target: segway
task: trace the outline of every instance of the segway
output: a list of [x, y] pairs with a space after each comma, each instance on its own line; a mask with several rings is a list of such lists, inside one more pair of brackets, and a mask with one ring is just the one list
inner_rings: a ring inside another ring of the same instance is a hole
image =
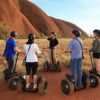
[[93, 63], [93, 59], [90, 51], [89, 53], [91, 62], [92, 68], [89, 72], [90, 76], [90, 81], [91, 85], [90, 86], [94, 88], [98, 86], [100, 83], [100, 76], [96, 70], [96, 68], [94, 64]]
[[10, 71], [7, 69], [5, 69], [3, 73], [4, 73], [4, 78], [7, 83], [8, 87], [13, 90], [16, 90], [17, 89], [16, 84], [17, 86], [17, 81], [19, 76], [17, 72], [16, 71], [16, 66], [19, 54], [20, 53], [17, 53], [15, 62], [14, 67], [12, 70], [12, 72], [8, 72]]
[[[71, 76], [72, 75], [67, 74], [66, 75], [65, 79], [61, 81], [61, 88], [63, 92], [63, 93], [67, 94], [67, 95], [79, 90], [80, 90], [80, 88], [78, 89], [74, 82], [72, 81]], [[85, 72], [83, 72], [82, 77], [82, 81], [83, 87], [81, 89], [84, 89], [90, 87], [90, 82], [88, 74]]]
[[51, 56], [50, 61], [51, 59], [50, 63], [47, 59], [45, 62], [43, 67], [45, 72], [50, 71], [54, 71], [61, 72], [61, 62], [58, 60], [55, 64], [54, 60], [53, 49], [51, 49]]
[[47, 85], [48, 87], [46, 79], [42, 76], [39, 76], [38, 80], [37, 81], [37, 89], [34, 91], [33, 87], [34, 83], [32, 82], [29, 87], [30, 87], [29, 90], [26, 90], [26, 83], [25, 76], [20, 76], [17, 82], [17, 91], [21, 93], [22, 92], [33, 92], [31, 93], [38, 92], [40, 94], [45, 94], [47, 91]]

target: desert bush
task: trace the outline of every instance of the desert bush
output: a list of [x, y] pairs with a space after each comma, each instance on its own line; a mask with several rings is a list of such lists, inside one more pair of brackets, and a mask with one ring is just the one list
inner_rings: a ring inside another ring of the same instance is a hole
[[10, 29], [10, 27], [3, 22], [0, 22], [0, 39], [5, 39], [6, 38], [8, 34], [6, 33], [9, 33]]

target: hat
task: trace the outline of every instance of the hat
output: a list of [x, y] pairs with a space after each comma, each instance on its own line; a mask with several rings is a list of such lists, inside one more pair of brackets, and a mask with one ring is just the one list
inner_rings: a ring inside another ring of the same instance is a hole
[[17, 32], [13, 31], [10, 33], [11, 38], [12, 37], [16, 37], [17, 36]]

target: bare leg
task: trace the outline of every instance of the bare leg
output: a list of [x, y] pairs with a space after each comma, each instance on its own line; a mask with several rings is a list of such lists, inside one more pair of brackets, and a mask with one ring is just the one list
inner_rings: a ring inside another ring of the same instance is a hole
[[96, 66], [97, 62], [97, 59], [94, 58], [94, 67], [96, 67], [96, 69], [97, 72], [97, 67]]
[[34, 89], [38, 88], [37, 87], [37, 79], [38, 79], [37, 75], [34, 75], [33, 77]]
[[96, 65], [97, 71], [100, 75], [100, 59], [96, 59]]
[[56, 55], [56, 49], [53, 49], [53, 56], [54, 64], [56, 64], [57, 63], [56, 58], [57, 60]]
[[51, 49], [49, 49], [49, 62], [52, 63], [52, 58]]
[[26, 88], [29, 88], [30, 82], [30, 76], [28, 75], [25, 76], [26, 82]]

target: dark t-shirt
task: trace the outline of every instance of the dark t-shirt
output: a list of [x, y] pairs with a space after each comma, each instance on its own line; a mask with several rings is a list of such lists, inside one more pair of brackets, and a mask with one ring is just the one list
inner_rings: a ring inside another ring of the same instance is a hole
[[55, 38], [56, 39], [48, 38], [49, 42], [50, 40], [49, 47], [51, 49], [52, 49], [59, 44], [58, 40]]

